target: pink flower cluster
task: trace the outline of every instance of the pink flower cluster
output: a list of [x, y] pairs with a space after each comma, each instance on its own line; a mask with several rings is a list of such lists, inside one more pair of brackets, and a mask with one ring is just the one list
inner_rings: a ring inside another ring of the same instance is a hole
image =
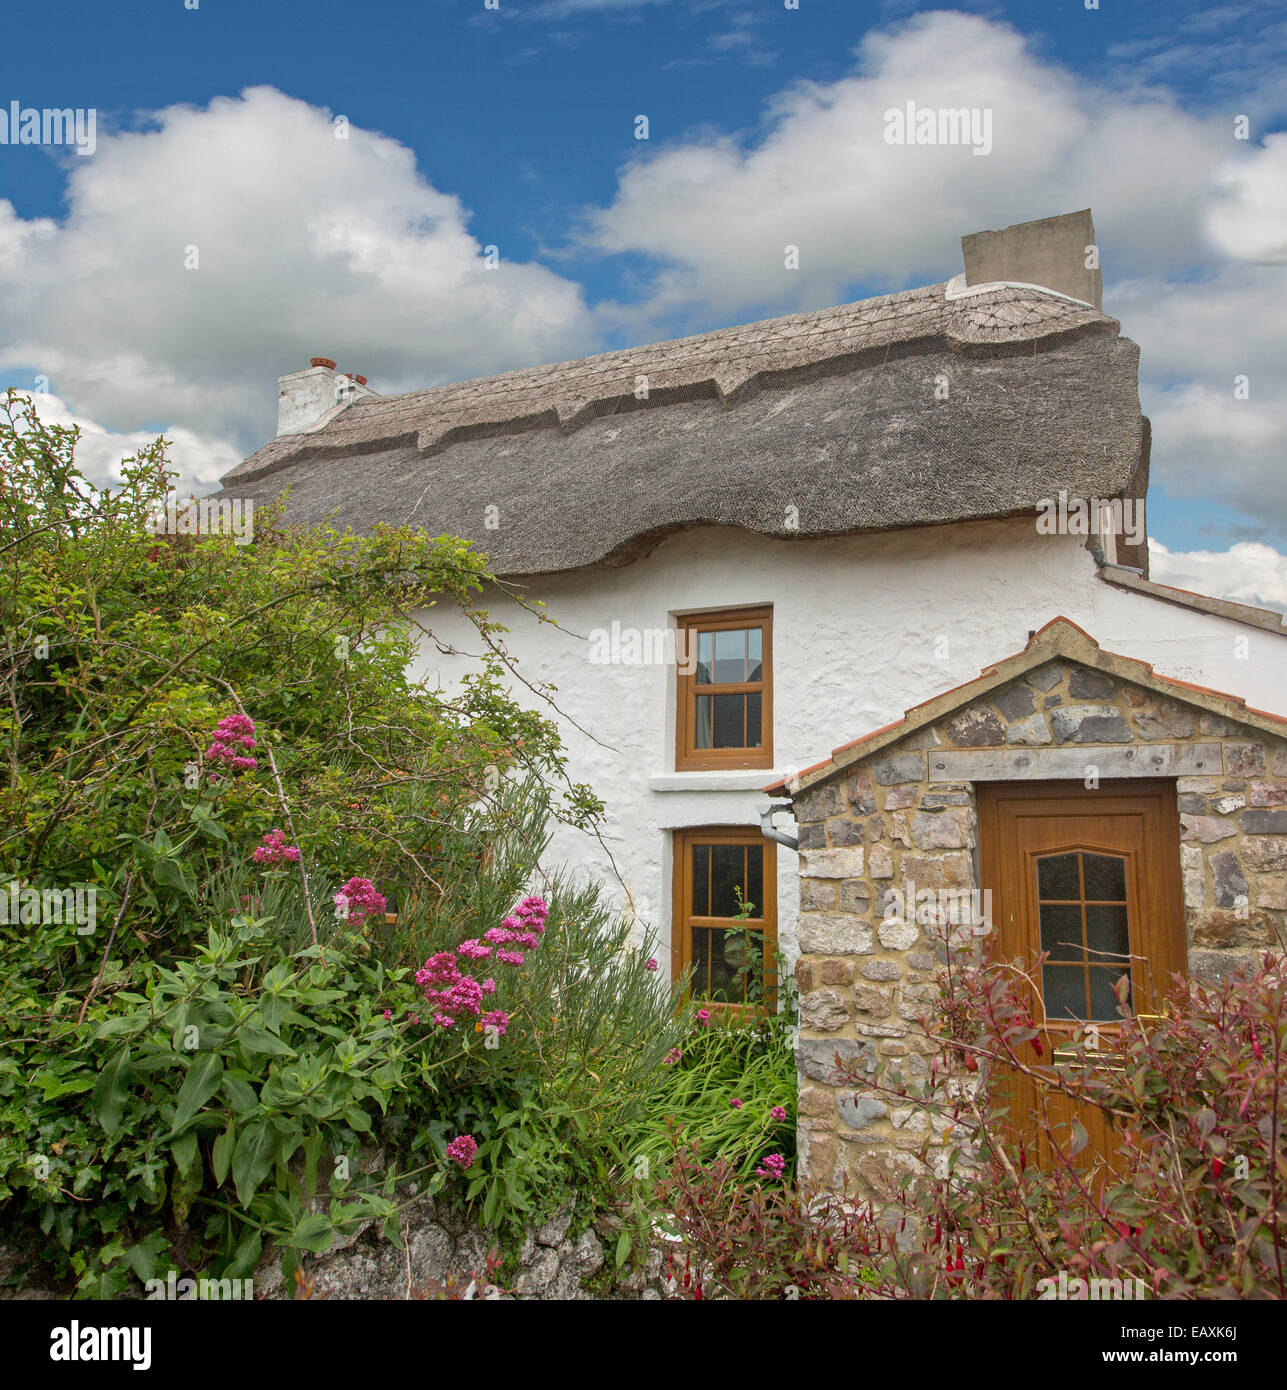
[[756, 1176], [778, 1180], [782, 1178], [786, 1162], [784, 1157], [778, 1153], [773, 1153], [766, 1156], [762, 1164], [756, 1167]]
[[550, 909], [541, 897], [529, 896], [497, 927], [486, 932], [482, 940], [471, 938], [460, 942], [455, 951], [438, 952], [426, 961], [414, 978], [434, 1012], [434, 1023], [445, 1029], [454, 1027], [462, 1015], [472, 1015], [480, 1020], [478, 1027], [504, 1037], [510, 1017], [504, 1010], [482, 1011], [483, 998], [496, 992], [495, 980], [489, 977], [480, 982], [460, 969], [459, 957], [469, 961], [483, 960], [493, 956], [499, 963], [521, 965], [526, 961], [523, 952], [512, 948], [519, 945], [529, 950], [539, 945]]
[[787, 1113], [784, 1107], [779, 1105], [772, 1108], [770, 1112], [771, 1118], [775, 1121], [785, 1121], [787, 1117]]
[[708, 1009], [703, 1008], [697, 1011], [695, 1017], [697, 1024], [702, 1027], [709, 1027], [712, 1015]]
[[472, 1135], [465, 1134], [457, 1137], [448, 1144], [446, 1152], [449, 1159], [458, 1163], [462, 1169], [468, 1169], [474, 1161], [478, 1146]]
[[211, 744], [205, 755], [209, 761], [223, 764], [235, 770], [248, 771], [257, 768], [257, 760], [243, 751], [257, 746], [254, 722], [244, 715], [236, 714], [227, 716], [219, 722], [214, 732]]
[[262, 844], [253, 851], [252, 858], [256, 863], [271, 866], [286, 862], [293, 863], [298, 862], [300, 855], [299, 849], [287, 844], [285, 835], [281, 830], [275, 829], [262, 836]]
[[[544, 931], [549, 908], [540, 896], [527, 896], [514, 912], [505, 918], [500, 926], [492, 928], [484, 934], [483, 940], [495, 948], [495, 957], [499, 963], [520, 966], [526, 962], [523, 951], [513, 947], [536, 948]], [[482, 950], [481, 943], [470, 941], [467, 945]]]
[[415, 974], [415, 981], [422, 989], [426, 1001], [434, 1011], [434, 1022], [443, 1028], [453, 1028], [461, 1014], [481, 1015], [483, 997], [495, 993], [495, 982], [489, 978], [480, 983], [471, 976], [461, 973], [455, 952], [444, 951], [431, 956]]
[[384, 914], [387, 899], [377, 892], [369, 879], [352, 877], [332, 897], [339, 917], [350, 925], [358, 926], [370, 915]]

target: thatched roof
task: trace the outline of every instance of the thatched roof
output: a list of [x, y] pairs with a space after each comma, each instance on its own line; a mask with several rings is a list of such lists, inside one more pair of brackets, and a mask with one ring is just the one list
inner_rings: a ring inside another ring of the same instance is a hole
[[898, 528], [1028, 512], [1063, 488], [1073, 496], [1111, 498], [1129, 491], [1146, 446], [1137, 390], [1137, 347], [1118, 335], [1118, 324], [1091, 306], [1034, 288], [1002, 285], [958, 294], [955, 282], [638, 348], [353, 404], [317, 431], [278, 437], [223, 478], [224, 493], [266, 503], [291, 486], [286, 522], [311, 524], [328, 516], [360, 533], [380, 521], [462, 536], [490, 554], [493, 570], [504, 575], [536, 574], [629, 560], [672, 531], [700, 524], [730, 525], [785, 538]]

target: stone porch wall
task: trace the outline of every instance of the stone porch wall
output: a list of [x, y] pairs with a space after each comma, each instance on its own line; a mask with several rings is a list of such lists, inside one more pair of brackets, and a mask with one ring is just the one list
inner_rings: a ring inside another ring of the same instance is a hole
[[915, 1163], [910, 1152], [939, 1142], [922, 1110], [832, 1083], [836, 1053], [869, 1071], [896, 1058], [906, 1076], [924, 1075], [929, 1048], [914, 1022], [938, 992], [934, 929], [917, 925], [909, 908], [898, 921], [885, 920], [889, 889], [969, 890], [978, 886], [976, 781], [1068, 779], [1175, 776], [1182, 829], [1181, 857], [1190, 971], [1219, 979], [1265, 946], [1287, 944], [1287, 743], [1086, 666], [1049, 662], [796, 796], [801, 882], [798, 965], [801, 1031], [797, 1049], [801, 1179], [872, 1199], [893, 1170]]

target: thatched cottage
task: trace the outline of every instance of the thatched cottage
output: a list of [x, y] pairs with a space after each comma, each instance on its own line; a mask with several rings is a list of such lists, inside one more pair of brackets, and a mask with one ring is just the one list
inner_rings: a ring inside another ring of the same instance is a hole
[[[742, 893], [767, 957], [778, 948], [799, 971], [806, 1172], [826, 1180], [853, 1174], [871, 1147], [839, 1142], [888, 1121], [843, 1105], [823, 1074], [833, 1053], [895, 1046], [932, 964], [916, 922], [883, 931], [882, 897], [907, 885], [988, 892], [1005, 942], [1043, 943], [1072, 909], [1084, 928], [1049, 978], [1048, 1012], [1063, 1018], [1097, 1018], [1107, 1006], [1088, 951], [1155, 956], [1159, 970], [1220, 969], [1283, 931], [1287, 899], [1287, 629], [1278, 615], [1151, 582], [1145, 525], [1150, 439], [1137, 388], [1138, 349], [1104, 312], [1089, 212], [964, 238], [965, 271], [948, 282], [703, 335], [384, 398], [325, 359], [281, 379], [280, 434], [223, 479], [224, 494], [266, 503], [291, 486], [287, 521], [410, 524], [467, 538], [489, 554], [494, 572], [543, 602], [560, 627], [517, 618], [506, 643], [532, 678], [558, 686], [574, 778], [591, 783], [609, 807], [603, 841], [561, 832], [552, 853], [603, 877], [716, 1003], [737, 1007], [743, 945], [728, 929]], [[425, 618], [445, 647], [469, 647], [465, 620], [436, 610]], [[446, 685], [459, 677], [457, 661], [426, 644], [422, 673]]]

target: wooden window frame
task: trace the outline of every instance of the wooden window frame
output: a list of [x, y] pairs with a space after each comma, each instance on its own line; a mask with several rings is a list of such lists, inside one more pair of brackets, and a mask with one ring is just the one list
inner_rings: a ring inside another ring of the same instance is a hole
[[[686, 634], [682, 650], [691, 655], [693, 669], [689, 674], [679, 669], [677, 681], [676, 748], [676, 771], [704, 770], [771, 769], [773, 765], [773, 733], [772, 606], [682, 616], [677, 619], [677, 630]], [[760, 693], [762, 746], [754, 748], [699, 749], [695, 746], [697, 690], [704, 695]], [[696, 680], [696, 635], [701, 632], [715, 632], [757, 626], [762, 632], [762, 681], [756, 682], [724, 683], [698, 686]]]
[[776, 844], [765, 838], [758, 827], [738, 826], [706, 826], [678, 829], [673, 832], [672, 915], [672, 977], [677, 981], [692, 963], [692, 926], [710, 926], [735, 925], [737, 919], [694, 916], [687, 908], [691, 901], [692, 867], [691, 846], [695, 843], [760, 845], [763, 851], [763, 903], [757, 905], [761, 916], [749, 920], [760, 925], [765, 963], [765, 991], [763, 999], [756, 1004], [730, 1003], [702, 998], [703, 1006], [717, 1013], [740, 1017], [750, 1011], [765, 1010], [776, 1013], [779, 982], [776, 977], [776, 954], [778, 942]]

